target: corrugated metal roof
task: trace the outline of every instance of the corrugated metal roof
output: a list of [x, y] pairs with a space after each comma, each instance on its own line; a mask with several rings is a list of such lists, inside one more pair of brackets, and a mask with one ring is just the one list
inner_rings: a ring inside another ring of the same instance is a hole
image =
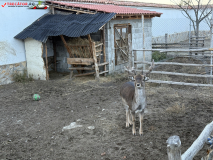
[[123, 6], [132, 6], [145, 7], [149, 7], [164, 8], [173, 8], [178, 9], [180, 8], [176, 5], [154, 3], [139, 2], [131, 1], [122, 1], [118, 0], [120, 1], [114, 0], [57, 0], [59, 1], [74, 2], [80, 2], [91, 3], [106, 4], [111, 4]]
[[82, 14], [78, 15], [74, 14], [65, 15], [59, 14], [46, 14], [41, 17], [34, 22], [29, 26], [13, 38], [21, 39], [23, 40], [27, 38], [32, 38], [39, 41], [44, 42], [47, 40], [48, 36], [52, 36], [65, 35], [69, 37], [78, 37], [87, 35], [91, 33], [95, 33], [105, 24], [115, 16], [115, 13], [99, 13], [95, 14]]
[[142, 14], [147, 15], [145, 14], [159, 16], [163, 13], [161, 13], [154, 11], [145, 10], [134, 8], [127, 7], [114, 5], [106, 4], [90, 4], [74, 3], [68, 3], [57, 1], [47, 1], [45, 2], [50, 2], [55, 4], [68, 6], [80, 8], [85, 9], [94, 10], [103, 12], [108, 13], [113, 13], [111, 12], [118, 14], [137, 14], [141, 15]]

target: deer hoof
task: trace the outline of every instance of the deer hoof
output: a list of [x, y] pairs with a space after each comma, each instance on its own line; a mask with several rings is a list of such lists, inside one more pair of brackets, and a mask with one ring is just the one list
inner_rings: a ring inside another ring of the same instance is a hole
[[126, 128], [130, 127], [129, 126], [129, 123], [126, 123]]
[[136, 135], [136, 131], [133, 131], [132, 134], [135, 135]]
[[139, 132], [139, 135], [142, 136], [143, 136], [143, 132]]

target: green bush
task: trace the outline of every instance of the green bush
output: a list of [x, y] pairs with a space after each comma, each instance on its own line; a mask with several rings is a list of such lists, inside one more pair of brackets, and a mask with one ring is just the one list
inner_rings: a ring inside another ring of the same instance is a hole
[[24, 82], [33, 81], [33, 75], [29, 75], [29, 78], [27, 75], [27, 70], [23, 70], [25, 71], [22, 73], [16, 73], [18, 72], [13, 73], [13, 75], [12, 76], [14, 81], [17, 82]]
[[166, 59], [167, 55], [167, 53], [161, 53], [158, 51], [156, 51], [152, 53], [152, 60], [153, 58], [155, 62], [165, 59]]

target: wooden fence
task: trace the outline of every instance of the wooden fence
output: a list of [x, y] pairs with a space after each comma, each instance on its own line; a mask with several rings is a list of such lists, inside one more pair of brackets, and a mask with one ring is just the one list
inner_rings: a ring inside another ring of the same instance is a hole
[[[211, 59], [210, 64], [191, 64], [185, 63], [167, 62], [155, 62], [155, 65], [176, 65], [183, 66], [200, 67], [210, 67], [211, 69], [210, 73], [209, 75], [205, 74], [205, 75], [200, 74], [196, 74], [180, 73], [174, 72], [156, 71], [152, 71], [152, 74], [156, 74], [171, 75], [180, 76], [193, 77], [210, 78], [210, 84], [191, 83], [180, 82], [170, 81], [154, 80], [150, 79], [148, 82], [152, 83], [167, 84], [183, 85], [190, 86], [198, 86], [209, 87], [213, 87], [212, 82], [213, 75], [212, 74], [212, 69], [213, 65], [212, 64], [213, 48], [203, 48], [201, 49], [149, 49], [133, 50], [133, 64], [137, 72], [138, 71], [143, 71], [138, 69], [138, 64], [143, 64], [143, 68], [145, 68], [145, 64], [151, 64], [151, 62], [149, 62], [145, 61], [145, 53], [143, 52], [143, 60], [141, 61], [138, 60], [137, 55], [137, 51], [151, 51], [168, 52], [182, 52], [201, 51], [211, 51], [210, 57]], [[190, 57], [190, 55], [187, 56]]]

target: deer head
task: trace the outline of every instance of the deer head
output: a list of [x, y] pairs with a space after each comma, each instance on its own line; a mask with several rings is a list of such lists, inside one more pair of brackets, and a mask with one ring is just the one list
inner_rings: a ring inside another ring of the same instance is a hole
[[137, 80], [134, 78], [138, 77], [138, 75], [139, 75], [143, 76], [139, 78], [141, 79], [142, 77], [143, 81], [145, 81], [149, 80], [149, 76], [150, 72], [154, 69], [155, 66], [154, 61], [153, 59], [152, 63], [147, 72], [143, 73], [143, 69], [142, 68], [142, 72], [138, 74], [137, 75], [135, 68], [133, 67], [131, 68], [127, 66], [127, 67], [124, 66], [125, 71], [127, 71], [129, 79], [133, 80], [133, 81]]

